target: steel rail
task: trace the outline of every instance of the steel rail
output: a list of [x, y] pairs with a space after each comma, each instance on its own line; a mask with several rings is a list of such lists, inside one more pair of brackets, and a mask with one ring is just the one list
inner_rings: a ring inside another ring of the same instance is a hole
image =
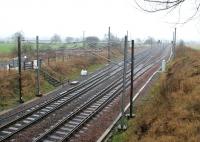
[[[24, 127], [20, 127], [22, 128], [17, 130], [13, 133], [12, 133], [8, 131], [3, 131], [6, 132], [9, 134], [7, 136], [0, 139], [0, 141], [4, 140], [4, 139], [8, 138], [14, 134], [25, 128], [30, 125], [29, 122], [30, 124], [30, 120], [27, 124], [27, 125], [22, 126]], [[45, 115], [42, 115], [42, 117], [36, 118], [31, 124], [38, 121], [38, 120], [42, 118], [54, 110], [56, 110], [62, 106], [67, 103], [67, 101], [63, 101], [65, 102], [61, 104], [63, 105], [59, 105], [53, 109], [48, 111]], [[11, 128], [15, 128], [15, 127], [8, 127], [11, 125], [14, 123], [15, 123], [14, 121], [12, 124], [11, 122], [9, 126], [7, 125], [6, 125], [1, 129], [5, 128], [9, 128], [7, 127]], [[16, 123], [18, 121], [20, 120], [16, 120]], [[107, 79], [106, 77], [105, 81]], [[77, 97], [79, 96], [77, 95], [76, 95]], [[31, 119], [31, 117], [28, 118]], [[22, 119], [25, 117], [21, 118]]]
[[[77, 91], [76, 90], [81, 88], [85, 85], [87, 85], [87, 83], [93, 82], [93, 80], [97, 79], [94, 77], [96, 77], [102, 74], [102, 72], [104, 72], [109, 70], [114, 67], [111, 66], [111, 67], [106, 66], [105, 69], [102, 70], [97, 73], [91, 73], [94, 74], [94, 75], [80, 83], [80, 84], [69, 89], [68, 90], [58, 94], [56, 97], [48, 101], [45, 101], [45, 103], [41, 104], [40, 107], [36, 108], [39, 109], [41, 107], [42, 107], [46, 104], [50, 103], [64, 96], [65, 95], [67, 95], [67, 93], [72, 93], [73, 91]], [[136, 60], [139, 60], [139, 56], [141, 56], [142, 57], [147, 55], [148, 53], [148, 49], [144, 51], [143, 52], [136, 55]], [[0, 119], [0, 121], [2, 121], [9, 118], [14, 116], [15, 115], [22, 113], [24, 113], [23, 111], [21, 111], [16, 113], [15, 113], [6, 117], [7, 118]], [[34, 111], [33, 109], [31, 112], [30, 110], [27, 114], [26, 111], [25, 114], [23, 115], [29, 114], [33, 111]], [[122, 65], [122, 63], [119, 63], [119, 65]], [[4, 126], [0, 126], [0, 130], [2, 127]]]
[[[41, 135], [37, 138], [34, 141], [34, 142], [43, 141], [45, 136], [46, 138], [47, 136], [55, 131], [64, 125], [65, 122], [66, 124], [66, 121], [73, 122], [71, 121], [77, 114], [81, 114], [79, 113], [84, 111], [87, 107], [91, 105], [95, 102], [99, 103], [96, 101], [103, 97], [107, 96], [111, 93], [109, 93], [111, 90], [112, 94], [107, 98], [114, 97], [116, 94], [116, 90], [117, 92], [120, 91], [122, 88], [122, 83], [121, 85], [122, 79], [122, 77], [121, 77], [115, 81], [103, 90], [98, 94], [97, 94], [87, 102], [84, 104], [79, 108], [62, 120], [58, 122], [55, 126], [51, 127], [48, 131]], [[76, 131], [80, 126], [84, 124], [84, 122], [88, 121], [94, 114], [94, 113], [98, 112], [99, 108], [98, 106], [95, 110], [94, 108], [94, 112], [90, 112], [92, 113], [92, 115], [88, 115], [85, 119], [79, 122], [76, 127], [73, 128], [70, 132], [66, 133], [66, 134], [62, 140], [60, 136], [58, 139], [62, 141], [66, 139]], [[136, 76], [134, 79], [134, 80], [141, 76], [141, 75], [153, 66], [153, 64], [146, 64], [145, 67], [137, 71], [136, 73], [137, 75]], [[107, 102], [105, 98], [105, 104], [104, 102], [102, 105], [106, 106], [105, 105], [106, 102], [106, 105], [108, 101]], [[126, 86], [127, 88], [130, 83], [130, 81], [129, 81]], [[129, 70], [128, 76], [127, 79], [130, 75], [130, 72]], [[56, 138], [55, 135], [54, 138]], [[100, 108], [102, 107], [101, 105]], [[47, 140], [49, 141], [48, 138]], [[139, 73], [138, 75], [137, 73]], [[111, 99], [107, 99], [109, 100]], [[94, 104], [93, 106], [95, 106]]]

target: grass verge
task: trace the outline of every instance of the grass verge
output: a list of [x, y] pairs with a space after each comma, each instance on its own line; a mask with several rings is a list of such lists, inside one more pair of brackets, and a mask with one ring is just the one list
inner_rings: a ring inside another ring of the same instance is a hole
[[[102, 67], [107, 63], [107, 61], [97, 56], [93, 56], [89, 54], [84, 55], [86, 56], [75, 55], [70, 58], [70, 59], [63, 61], [61, 61], [63, 60], [58, 58], [58, 59], [59, 60], [51, 62], [48, 66], [45, 62], [43, 68], [48, 71], [51, 75], [59, 80], [74, 80], [80, 77], [80, 73], [81, 69], [87, 69], [88, 73], [89, 73], [93, 72]], [[19, 100], [18, 81], [17, 72], [15, 71], [7, 72], [9, 71], [0, 71], [0, 111], [11, 108], [19, 104], [16, 100]], [[30, 100], [34, 98], [35, 98], [35, 72], [31, 70], [27, 71], [23, 71], [22, 74], [22, 90], [23, 100], [26, 101]], [[42, 94], [46, 93], [54, 89], [53, 85], [52, 87], [48, 82], [47, 83], [41, 75], [40, 82], [40, 90]], [[121, 55], [119, 51], [118, 50], [114, 50], [116, 55], [119, 56]], [[107, 53], [108, 52], [103, 52], [102, 56], [106, 57]]]
[[140, 105], [136, 107], [136, 118], [128, 122], [128, 130], [123, 133], [116, 133], [112, 138], [111, 142], [198, 142], [200, 139], [200, 59], [199, 61], [200, 52], [187, 48], [183, 47], [179, 47], [177, 50], [176, 59], [169, 64], [168, 68], [166, 73], [161, 75], [160, 79], [157, 83], [153, 88], [150, 94], [146, 97], [144, 102]]
[[[0, 111], [2, 111], [16, 106], [20, 103], [18, 103], [19, 98], [18, 81], [17, 75], [15, 71], [8, 72], [4, 71], [1, 71], [0, 74], [1, 79], [0, 80]], [[24, 71], [26, 72], [22, 72], [22, 91], [23, 99], [24, 101], [28, 101], [34, 98], [35, 98], [35, 73], [32, 71]], [[40, 80], [40, 89], [43, 94], [48, 92], [54, 89], [54, 87], [52, 86], [41, 77]]]

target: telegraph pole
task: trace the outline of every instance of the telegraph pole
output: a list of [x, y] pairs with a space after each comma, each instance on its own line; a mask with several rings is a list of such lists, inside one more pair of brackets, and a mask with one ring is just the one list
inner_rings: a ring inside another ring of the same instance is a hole
[[108, 34], [108, 62], [110, 62], [111, 57], [110, 52], [111, 48], [110, 50], [110, 37], [111, 39], [110, 35], [111, 37], [110, 32], [110, 27], [109, 25]]
[[131, 51], [131, 85], [130, 100], [130, 118], [134, 117], [133, 116], [133, 111], [132, 113], [133, 109], [133, 100], [132, 102], [133, 96], [133, 85], [134, 79], [133, 81], [134, 77], [133, 79], [134, 75], [134, 40], [132, 40], [131, 44], [132, 42]]
[[36, 42], [37, 56], [37, 65], [35, 71], [36, 69], [36, 94], [34, 94], [38, 97], [42, 96], [40, 93], [40, 85], [39, 76], [40, 72], [39, 57], [39, 38], [40, 37], [36, 36]]
[[128, 39], [126, 35], [125, 37], [124, 52], [124, 62], [123, 77], [123, 91], [121, 97], [121, 113], [122, 115], [120, 127], [121, 130], [125, 130], [126, 129], [125, 120], [125, 115], [124, 108], [125, 102], [124, 102], [126, 90], [126, 78], [127, 64], [127, 45]]
[[174, 59], [176, 56], [176, 29], [175, 27], [174, 36]]
[[83, 46], [85, 49], [85, 31], [83, 31]]
[[172, 56], [174, 60], [174, 32], [173, 30], [173, 35], [172, 44], [172, 48], [173, 56]]
[[23, 103], [24, 102], [22, 96], [22, 84], [21, 69], [21, 38], [22, 37], [18, 36], [18, 71], [19, 75], [18, 79], [19, 87], [19, 103]]

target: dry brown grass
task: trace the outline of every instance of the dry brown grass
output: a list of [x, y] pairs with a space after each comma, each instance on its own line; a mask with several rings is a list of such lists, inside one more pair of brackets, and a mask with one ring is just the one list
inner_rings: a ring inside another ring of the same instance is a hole
[[70, 76], [77, 73], [78, 72], [79, 74], [81, 69], [86, 69], [90, 66], [96, 64], [104, 64], [105, 62], [105, 60], [100, 60], [100, 58], [92, 56], [93, 57], [76, 56], [74, 56], [69, 59], [71, 60], [67, 60], [63, 62], [62, 60], [55, 61], [51, 62], [47, 67], [47, 63], [44, 67], [51, 75], [58, 79], [61, 77], [65, 79], [71, 78], [70, 77]]
[[[104, 59], [105, 58], [107, 57], [107, 50], [102, 50], [104, 51], [99, 54], [100, 56], [97, 55], [93, 55], [90, 53], [83, 55], [74, 55], [69, 58], [71, 59], [66, 59], [63, 61], [61, 56], [60, 60], [58, 56], [57, 61], [51, 61], [49, 65], [48, 64], [46, 61], [45, 65], [45, 69], [47, 69], [50, 74], [56, 78], [59, 79], [60, 77], [66, 79], [70, 79], [72, 75], [73, 77], [75, 73], [76, 74], [79, 74], [81, 69], [88, 69], [91, 65], [100, 64], [104, 64], [108, 62]], [[122, 55], [121, 51], [117, 48], [112, 50], [112, 59], [116, 59], [120, 57]], [[104, 58], [102, 58], [103, 56]]]
[[[106, 63], [107, 61], [103, 59], [98, 56], [96, 56], [89, 54], [87, 54], [83, 56], [74, 55], [68, 60], [64, 60], [66, 61], [62, 62], [62, 57], [55, 62], [55, 61], [51, 62], [49, 66], [45, 66], [45, 67], [49, 72], [53, 76], [58, 79], [71, 79], [76, 77], [80, 74], [80, 70], [84, 68], [87, 69], [92, 65], [96, 65], [98, 66], [93, 66], [93, 68], [100, 67], [97, 65], [101, 65]], [[17, 105], [17, 100], [19, 100], [18, 89], [18, 76], [17, 71], [6, 71], [0, 70], [0, 111]], [[35, 97], [35, 72], [31, 70], [27, 71], [22, 71], [22, 94], [25, 101], [29, 100]], [[52, 86], [45, 81], [43, 77], [40, 78], [41, 92], [43, 94], [53, 89], [53, 86]], [[116, 49], [114, 49], [112, 55], [113, 58], [118, 58], [121, 54], [120, 50]], [[13, 57], [15, 56], [13, 55], [4, 55], [0, 54], [1, 60], [8, 60]], [[101, 56], [107, 57], [107, 51], [105, 50], [99, 54], [101, 54]]]
[[[18, 75], [16, 71], [0, 71], [0, 111], [17, 105], [17, 100], [19, 100], [18, 89]], [[23, 99], [26, 101], [31, 99], [35, 97], [35, 73], [32, 71], [22, 71], [22, 91]], [[41, 77], [40, 79], [41, 89], [41, 93], [45, 93], [54, 88], [50, 85]]]
[[169, 66], [167, 73], [161, 76], [159, 82], [155, 86], [150, 96], [145, 103], [141, 106], [137, 107], [136, 115], [136, 119], [130, 122], [130, 128], [127, 132], [122, 134], [120, 137], [123, 137], [121, 141], [128, 142], [134, 142], [138, 141], [145, 142], [199, 142], [200, 140], [200, 58], [200, 52], [189, 48], [181, 48], [181, 47], [177, 49], [177, 57]]

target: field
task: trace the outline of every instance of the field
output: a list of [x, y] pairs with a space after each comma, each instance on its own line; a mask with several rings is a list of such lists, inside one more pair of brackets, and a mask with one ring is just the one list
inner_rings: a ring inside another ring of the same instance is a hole
[[189, 48], [181, 47], [177, 49], [176, 59], [169, 64], [168, 67], [167, 72], [161, 75], [159, 80], [152, 89], [151, 93], [141, 103], [136, 109], [136, 118], [128, 122], [128, 130], [123, 133], [119, 133], [115, 134], [112, 138], [112, 142], [196, 142], [200, 140], [200, 75], [200, 59], [199, 61], [200, 52]]
[[13, 43], [0, 43], [0, 54], [9, 53], [12, 51], [15, 46], [15, 44]]
[[194, 49], [199, 50], [200, 50], [200, 44], [189, 44], [188, 46]]
[[[67, 48], [81, 48], [83, 47], [83, 43], [40, 43], [39, 45], [39, 49], [41, 50], [52, 49]], [[14, 42], [12, 43], [0, 43], [0, 54], [6, 54], [4, 53], [8, 54], [12, 52], [15, 47], [16, 49], [16, 46]], [[24, 44], [22, 41], [22, 47], [23, 45], [27, 45], [27, 44], [31, 46], [33, 50], [34, 49], [36, 48], [36, 44], [34, 43], [28, 43], [24, 42]]]

